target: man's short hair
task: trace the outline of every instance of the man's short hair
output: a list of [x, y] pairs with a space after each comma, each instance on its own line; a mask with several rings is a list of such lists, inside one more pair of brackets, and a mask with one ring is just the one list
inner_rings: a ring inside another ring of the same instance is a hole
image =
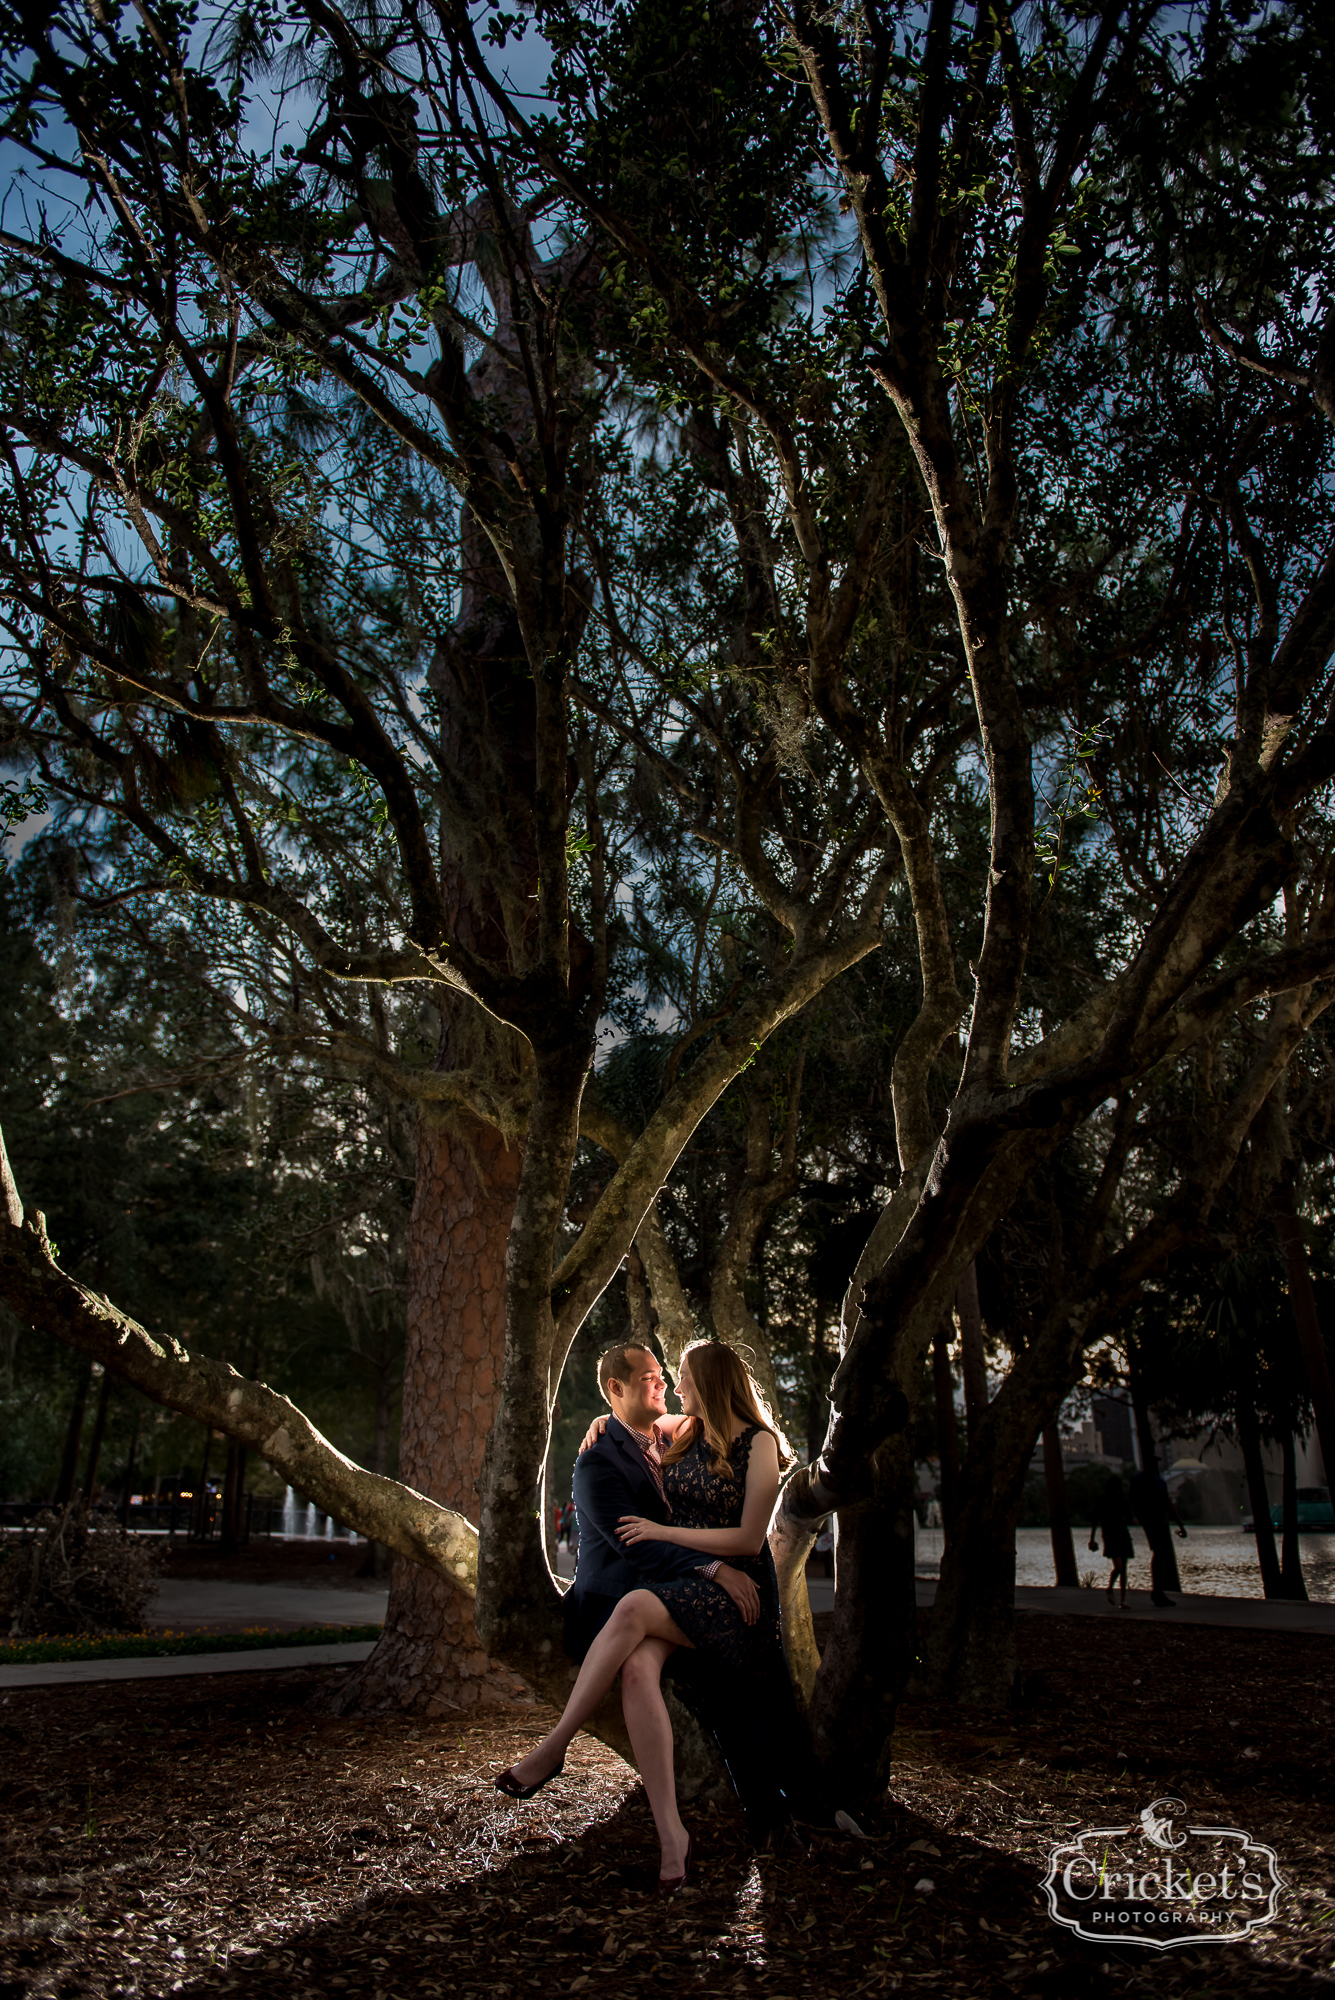
[[613, 1378], [626, 1385], [636, 1369], [629, 1356], [647, 1353], [651, 1359], [656, 1359], [652, 1350], [640, 1343], [632, 1342], [614, 1347], [601, 1356], [598, 1367], [598, 1378], [600, 1389], [606, 1401], [611, 1402], [608, 1385]]

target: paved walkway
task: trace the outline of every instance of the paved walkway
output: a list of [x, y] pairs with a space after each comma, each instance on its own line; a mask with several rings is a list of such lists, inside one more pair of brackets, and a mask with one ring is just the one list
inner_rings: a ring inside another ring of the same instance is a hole
[[[388, 1592], [374, 1585], [337, 1588], [183, 1581], [162, 1585], [147, 1622], [155, 1628], [236, 1629], [254, 1625], [279, 1630], [316, 1625], [351, 1626], [383, 1622]], [[1335, 1604], [1285, 1602], [1179, 1594], [1173, 1609], [1154, 1609], [1146, 1592], [1129, 1592], [1126, 1611], [1108, 1603], [1104, 1590], [1021, 1587], [1016, 1592], [1016, 1609], [1023, 1613], [1317, 1635], [1335, 1638]], [[0, 1668], [0, 1689], [266, 1670], [313, 1664], [350, 1664], [368, 1657], [372, 1643], [363, 1641], [164, 1658], [59, 1662]], [[813, 1613], [833, 1610], [834, 1581], [818, 1577], [808, 1582]], [[936, 1595], [936, 1580], [919, 1577], [916, 1586], [918, 1608], [930, 1608]]]
[[170, 1580], [159, 1586], [145, 1619], [148, 1629], [191, 1630], [240, 1630], [254, 1625], [277, 1631], [316, 1626], [373, 1625], [383, 1623], [388, 1597], [387, 1587], [373, 1584], [337, 1586], [199, 1580]]
[[273, 1671], [308, 1665], [350, 1665], [370, 1656], [374, 1641], [357, 1641], [187, 1656], [68, 1661], [0, 1667], [0, 1692], [34, 1686], [60, 1686], [244, 1672]]
[[[1199, 1625], [1268, 1632], [1305, 1633], [1335, 1638], [1335, 1604], [1295, 1602], [1176, 1593], [1173, 1608], [1154, 1608], [1146, 1591], [1129, 1591], [1125, 1611], [1108, 1602], [1105, 1590], [1052, 1587], [1017, 1587], [1016, 1611], [1044, 1615], [1081, 1616], [1118, 1621], [1135, 1620], [1166, 1625]], [[917, 1579], [917, 1607], [930, 1609], [938, 1587], [934, 1579]], [[817, 1608], [813, 1586], [813, 1609]]]

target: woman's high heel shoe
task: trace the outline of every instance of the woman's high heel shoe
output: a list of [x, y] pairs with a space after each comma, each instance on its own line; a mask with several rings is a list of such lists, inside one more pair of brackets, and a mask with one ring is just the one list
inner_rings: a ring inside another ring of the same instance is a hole
[[693, 1837], [688, 1833], [687, 1851], [682, 1871], [679, 1875], [668, 1877], [658, 1876], [656, 1893], [659, 1898], [671, 1897], [681, 1890], [685, 1884], [690, 1870], [693, 1852]]
[[524, 1786], [516, 1779], [512, 1768], [501, 1773], [494, 1781], [495, 1789], [510, 1799], [521, 1801], [529, 1800], [542, 1790], [545, 1785], [562, 1774], [564, 1767], [564, 1755], [559, 1764], [548, 1774], [533, 1784]]

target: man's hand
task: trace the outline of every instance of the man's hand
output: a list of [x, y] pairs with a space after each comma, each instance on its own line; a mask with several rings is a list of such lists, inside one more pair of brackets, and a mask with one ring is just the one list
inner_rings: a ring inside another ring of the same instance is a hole
[[600, 1414], [590, 1425], [579, 1448], [581, 1454], [599, 1441], [605, 1431], [608, 1421], [608, 1417]]
[[1187, 1530], [1185, 1525], [1179, 1524], [1177, 1532], [1179, 1539], [1187, 1539]]
[[713, 1580], [724, 1588], [737, 1606], [745, 1623], [749, 1625], [757, 1622], [760, 1605], [758, 1589], [750, 1576], [723, 1563], [718, 1570]]

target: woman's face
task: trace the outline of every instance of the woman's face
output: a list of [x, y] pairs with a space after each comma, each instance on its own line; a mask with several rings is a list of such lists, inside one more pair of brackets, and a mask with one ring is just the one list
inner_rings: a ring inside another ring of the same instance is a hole
[[677, 1384], [677, 1393], [683, 1412], [687, 1417], [696, 1418], [702, 1414], [700, 1403], [695, 1391], [687, 1364], [683, 1362], [679, 1369]]

